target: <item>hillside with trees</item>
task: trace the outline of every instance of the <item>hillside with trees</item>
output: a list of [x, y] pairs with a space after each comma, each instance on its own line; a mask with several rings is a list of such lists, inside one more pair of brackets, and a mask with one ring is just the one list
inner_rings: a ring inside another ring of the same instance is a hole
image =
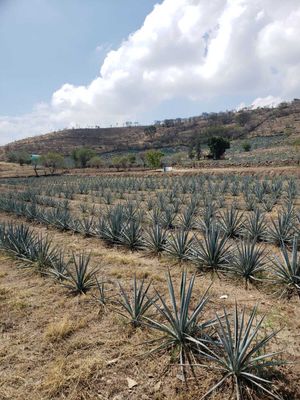
[[[280, 154], [290, 153], [289, 148], [293, 149], [291, 155], [298, 154], [298, 150], [300, 131], [300, 100], [296, 99], [289, 103], [283, 103], [274, 108], [245, 109], [238, 111], [228, 111], [216, 113], [204, 113], [199, 116], [188, 118], [167, 119], [163, 121], [155, 121], [154, 125], [140, 126], [136, 123], [127, 122], [125, 127], [99, 128], [101, 127], [89, 128], [66, 129], [44, 135], [32, 137], [14, 142], [0, 148], [0, 160], [7, 160], [13, 157], [15, 162], [26, 164], [28, 154], [37, 154], [44, 156], [50, 153], [58, 153], [66, 157], [73, 158], [77, 166], [82, 167], [91, 166], [99, 169], [103, 164], [103, 159], [110, 157], [117, 168], [122, 168], [125, 162], [122, 156], [132, 153], [136, 154], [150, 150], [159, 150], [168, 155], [176, 153], [179, 160], [181, 153], [186, 153], [188, 159], [196, 161], [205, 158], [223, 158], [212, 154], [210, 143], [213, 137], [223, 138], [233, 144], [226, 154], [234, 153], [238, 147], [238, 152], [247, 153], [249, 157], [253, 156], [253, 150], [257, 155], [262, 148], [265, 153], [273, 148], [277, 151], [281, 148]], [[82, 154], [82, 148], [89, 149], [89, 154]], [[126, 160], [126, 164], [134, 164], [134, 160]]]

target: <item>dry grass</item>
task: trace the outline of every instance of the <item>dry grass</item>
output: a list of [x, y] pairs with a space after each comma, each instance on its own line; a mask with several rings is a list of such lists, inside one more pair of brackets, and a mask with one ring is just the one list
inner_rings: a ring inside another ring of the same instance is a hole
[[84, 320], [78, 321], [74, 321], [70, 320], [70, 317], [66, 316], [61, 320], [59, 321], [50, 322], [46, 328], [44, 333], [45, 339], [49, 342], [53, 343], [66, 338], [68, 337], [77, 330], [85, 326], [85, 322]]

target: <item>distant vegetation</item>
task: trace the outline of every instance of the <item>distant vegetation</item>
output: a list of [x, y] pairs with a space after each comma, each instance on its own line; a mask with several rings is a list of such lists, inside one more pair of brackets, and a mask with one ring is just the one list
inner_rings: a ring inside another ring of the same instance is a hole
[[[280, 104], [277, 108], [245, 109], [238, 111], [230, 111], [215, 113], [204, 113], [198, 117], [167, 119], [160, 121], [148, 126], [143, 126], [127, 121], [125, 127], [103, 128], [98, 127], [88, 128], [68, 129], [12, 143], [0, 149], [0, 158], [22, 165], [32, 164], [31, 155], [36, 154], [41, 155], [38, 168], [43, 167], [47, 174], [53, 174], [65, 167], [70, 168], [114, 168], [118, 170], [126, 170], [132, 168], [158, 168], [164, 165], [179, 165], [185, 167], [193, 167], [206, 165], [210, 162], [221, 159], [224, 165], [231, 165], [290, 162], [295, 163], [299, 158], [300, 106], [300, 101], [296, 99], [292, 102]], [[279, 149], [283, 146], [290, 146], [289, 151]], [[258, 148], [266, 151], [255, 152]], [[270, 145], [275, 150], [270, 152]]]

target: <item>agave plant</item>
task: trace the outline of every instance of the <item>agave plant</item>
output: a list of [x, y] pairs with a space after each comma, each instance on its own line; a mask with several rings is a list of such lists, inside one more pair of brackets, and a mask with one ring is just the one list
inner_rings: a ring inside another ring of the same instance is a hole
[[209, 299], [207, 295], [209, 287], [202, 296], [192, 308], [192, 299], [195, 280], [195, 274], [187, 283], [187, 274], [184, 270], [181, 275], [179, 302], [176, 298], [175, 291], [170, 272], [168, 270], [167, 279], [169, 296], [171, 305], [169, 306], [161, 295], [157, 292], [157, 297], [161, 304], [158, 304], [157, 301], [152, 301], [152, 303], [164, 321], [156, 319], [145, 317], [145, 322], [147, 326], [158, 331], [163, 335], [159, 338], [151, 341], [151, 344], [156, 346], [150, 352], [163, 351], [169, 351], [177, 355], [179, 363], [183, 366], [187, 363], [191, 365], [195, 363], [195, 359], [194, 355], [195, 349], [191, 338], [200, 341], [206, 337], [209, 328], [215, 324], [216, 319], [209, 320], [203, 319], [203, 313], [206, 305]]
[[154, 224], [147, 232], [146, 236], [145, 237], [145, 246], [152, 252], [156, 254], [159, 254], [165, 250], [165, 248], [167, 241], [167, 230], [157, 224]]
[[74, 272], [68, 266], [67, 270], [67, 274], [63, 275], [63, 279], [62, 284], [69, 289], [70, 289], [73, 294], [85, 294], [96, 285], [96, 277], [97, 269], [89, 270], [90, 256], [83, 253], [79, 254], [78, 257], [73, 253], [71, 261], [74, 267]]
[[161, 219], [162, 219], [161, 214], [161, 210], [157, 207], [153, 207], [153, 208], [148, 214], [150, 222], [154, 225], [160, 225]]
[[180, 262], [181, 262], [190, 258], [193, 244], [194, 241], [192, 237], [189, 237], [189, 232], [185, 230], [178, 230], [175, 234], [171, 233], [169, 238], [167, 240], [166, 249], [165, 247], [166, 252], [176, 259]]
[[247, 193], [246, 192], [244, 196], [245, 204], [245, 209], [248, 211], [253, 211], [255, 209], [256, 205], [256, 197], [254, 195]]
[[80, 233], [84, 236], [86, 237], [90, 237], [94, 235], [95, 230], [94, 223], [94, 218], [92, 217], [88, 218], [84, 218], [76, 220], [75, 227], [72, 229]]
[[241, 277], [245, 280], [245, 288], [248, 289], [248, 283], [257, 280], [257, 275], [265, 270], [266, 260], [265, 250], [260, 246], [256, 246], [255, 242], [246, 241], [241, 243], [237, 245], [236, 253], [233, 257], [232, 261], [226, 268], [229, 272], [237, 275]]
[[272, 393], [271, 388], [272, 382], [264, 377], [264, 372], [273, 367], [284, 364], [284, 362], [275, 357], [280, 353], [278, 352], [266, 352], [266, 345], [275, 337], [278, 332], [273, 332], [269, 334], [262, 336], [262, 326], [265, 316], [259, 319], [257, 323], [257, 305], [253, 308], [248, 319], [245, 314], [245, 309], [239, 314], [237, 305], [235, 305], [232, 322], [229, 314], [224, 309], [224, 317], [220, 318], [217, 314], [218, 326], [218, 340], [208, 336], [206, 343], [200, 342], [198, 344], [199, 353], [211, 361], [213, 365], [202, 365], [222, 373], [222, 377], [202, 398], [206, 398], [228, 381], [230, 380], [237, 400], [243, 399], [246, 393], [256, 392], [258, 398], [265, 398], [265, 396], [272, 396], [273, 398], [280, 399], [276, 394]]
[[31, 251], [37, 238], [33, 231], [27, 226], [23, 224], [17, 225], [16, 226], [11, 223], [3, 226], [1, 244], [2, 249], [10, 253], [14, 256], [25, 260], [29, 260]]
[[118, 282], [120, 294], [120, 298], [117, 300], [117, 304], [121, 307], [121, 311], [118, 309], [118, 313], [127, 319], [129, 319], [132, 326], [136, 328], [141, 325], [142, 320], [146, 315], [152, 305], [155, 304], [157, 298], [156, 296], [148, 297], [148, 293], [151, 285], [151, 281], [145, 286], [145, 279], [143, 279], [139, 282], [136, 278], [136, 275], [134, 275], [132, 288], [131, 293], [127, 293], [122, 285]]
[[165, 206], [164, 211], [162, 214], [162, 218], [161, 222], [164, 228], [165, 227], [167, 229], [173, 229], [174, 227], [174, 221], [176, 217], [176, 212], [173, 206], [169, 206], [171, 207], [166, 207]]
[[63, 209], [57, 208], [58, 209], [51, 210], [46, 213], [45, 214], [44, 219], [47, 224], [52, 225], [59, 229], [63, 231], [69, 230], [72, 224], [72, 217], [70, 213], [67, 209]]
[[192, 259], [197, 263], [199, 268], [203, 268], [215, 271], [222, 269], [230, 262], [231, 256], [230, 246], [228, 243], [228, 238], [222, 234], [220, 230], [216, 225], [212, 225], [212, 227], [208, 230], [207, 230], [203, 240], [199, 240], [195, 235], [195, 240], [196, 244], [193, 248], [192, 253]]
[[30, 261], [38, 272], [43, 273], [50, 267], [52, 266], [53, 262], [57, 257], [57, 250], [53, 247], [51, 239], [47, 237], [38, 236], [34, 242], [33, 242], [32, 246], [29, 250], [29, 254], [27, 256], [28, 261]]
[[267, 226], [264, 214], [257, 208], [256, 210], [252, 212], [247, 216], [245, 221], [243, 225], [243, 234], [250, 240], [255, 242], [260, 241], [262, 241], [266, 236], [267, 230]]
[[226, 236], [231, 238], [236, 237], [240, 235], [242, 231], [243, 219], [243, 214], [239, 214], [238, 210], [233, 206], [229, 207], [231, 208], [225, 210], [220, 216], [219, 223], [221, 228]]
[[180, 217], [180, 222], [182, 229], [187, 230], [192, 229], [194, 226], [194, 220], [193, 222], [196, 212], [196, 205], [193, 203], [191, 203], [184, 211]]
[[110, 243], [116, 244], [120, 242], [120, 236], [123, 229], [126, 221], [125, 216], [124, 209], [121, 205], [117, 205], [116, 207], [109, 211], [107, 215], [100, 220], [100, 223], [98, 228], [98, 232], [101, 238]]
[[125, 225], [120, 233], [119, 240], [120, 243], [128, 248], [133, 251], [134, 250], [138, 250], [143, 248], [144, 247], [144, 243], [141, 224], [139, 220], [131, 220], [126, 224]]
[[51, 263], [48, 268], [47, 267], [46, 273], [51, 276], [55, 279], [59, 281], [62, 281], [68, 273], [67, 271], [70, 263], [70, 261], [65, 261], [65, 257], [63, 252], [61, 251], [56, 254], [56, 255], [51, 261]]
[[267, 240], [272, 243], [276, 244], [277, 246], [281, 246], [283, 242], [286, 244], [291, 243], [293, 237], [294, 225], [294, 216], [291, 210], [286, 210], [278, 214], [277, 220], [271, 219], [271, 226], [267, 233]]
[[280, 286], [281, 290], [281, 295], [286, 294], [290, 298], [293, 293], [297, 293], [300, 298], [300, 257], [298, 254], [298, 238], [294, 235], [293, 243], [292, 252], [290, 256], [289, 255], [286, 246], [283, 244], [281, 248], [281, 259], [275, 256], [271, 259], [272, 263], [272, 268], [271, 270], [274, 278], [274, 282]]
[[263, 209], [267, 212], [271, 212], [273, 209], [277, 201], [276, 197], [274, 196], [268, 196], [263, 199], [262, 204]]
[[97, 295], [93, 295], [94, 298], [99, 305], [101, 310], [105, 309], [109, 301], [111, 296], [109, 298], [106, 293], [108, 291], [105, 286], [105, 282], [103, 279], [100, 281], [99, 281], [96, 276], [95, 280], [96, 280], [97, 291]]
[[216, 208], [214, 203], [210, 203], [206, 205], [202, 212], [202, 215], [199, 222], [197, 224], [197, 228], [201, 230], [199, 231], [205, 232], [211, 228], [211, 226], [215, 224]]

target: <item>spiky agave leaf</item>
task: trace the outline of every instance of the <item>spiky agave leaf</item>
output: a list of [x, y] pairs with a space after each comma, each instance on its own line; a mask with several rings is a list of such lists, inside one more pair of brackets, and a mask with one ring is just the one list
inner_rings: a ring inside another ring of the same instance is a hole
[[240, 235], [242, 231], [243, 221], [243, 214], [239, 214], [238, 210], [233, 206], [229, 207], [231, 208], [225, 210], [224, 212], [220, 214], [219, 223], [221, 228], [226, 236], [232, 238], [236, 237]]
[[261, 212], [259, 208], [256, 209], [256, 210], [252, 212], [247, 216], [245, 221], [243, 225], [243, 231], [244, 237], [245, 235], [247, 239], [255, 242], [264, 240], [266, 236], [267, 232], [267, 226], [264, 214]]
[[286, 245], [282, 244], [281, 249], [281, 259], [276, 256], [271, 259], [272, 265], [271, 269], [273, 276], [274, 282], [280, 286], [281, 295], [285, 294], [289, 297], [296, 292], [300, 298], [300, 255], [298, 255], [298, 238], [294, 235], [293, 243], [292, 252], [290, 256], [289, 256]]
[[59, 281], [63, 280], [68, 273], [67, 271], [70, 264], [70, 260], [66, 261], [65, 256], [63, 251], [59, 251], [51, 262], [51, 264], [47, 270], [46, 271], [47, 274], [55, 279]]
[[106, 282], [102, 279], [99, 281], [96, 276], [95, 280], [96, 280], [97, 291], [97, 295], [93, 295], [93, 297], [99, 305], [100, 305], [101, 309], [105, 309], [108, 304], [109, 301], [112, 296], [107, 296], [107, 291], [109, 291], [109, 289], [106, 289]]
[[184, 211], [180, 217], [181, 218], [179, 218], [182, 229], [187, 230], [192, 229], [194, 226], [194, 218], [196, 214], [196, 205], [193, 203], [191, 203]]
[[227, 271], [243, 278], [245, 281], [246, 290], [248, 287], [248, 282], [252, 282], [258, 280], [257, 275], [265, 270], [266, 262], [266, 256], [264, 248], [261, 246], [257, 246], [255, 242], [247, 241], [245, 242], [240, 242], [236, 248], [236, 252], [233, 257], [232, 262], [225, 267]]
[[195, 362], [194, 355], [195, 349], [190, 337], [201, 341], [206, 335], [208, 328], [215, 324], [216, 319], [209, 320], [203, 319], [203, 313], [206, 305], [209, 299], [207, 295], [209, 288], [208, 288], [193, 308], [192, 305], [192, 298], [195, 279], [196, 275], [193, 275], [187, 283], [187, 272], [183, 271], [181, 275], [180, 294], [179, 301], [177, 301], [173, 282], [169, 271], [168, 270], [167, 279], [169, 296], [171, 305], [169, 306], [163, 297], [156, 291], [160, 304], [156, 302], [152, 302], [157, 311], [163, 319], [163, 322], [157, 319], [146, 317], [145, 320], [147, 326], [160, 332], [163, 336], [150, 342], [154, 347], [150, 352], [163, 351], [176, 351], [178, 355], [178, 360], [181, 365], [188, 363], [191, 365]]
[[230, 245], [227, 237], [223, 235], [220, 229], [214, 223], [209, 230], [207, 230], [203, 240], [198, 239], [195, 235], [195, 245], [192, 250], [192, 259], [197, 263], [199, 268], [201, 269], [203, 268], [215, 271], [222, 269], [228, 264], [232, 256], [232, 253], [230, 249]]
[[64, 286], [71, 290], [72, 293], [77, 294], [84, 294], [91, 289], [96, 285], [96, 277], [97, 269], [89, 270], [89, 266], [91, 255], [87, 255], [84, 253], [82, 253], [77, 256], [73, 252], [72, 259], [72, 263], [74, 266], [74, 272], [68, 266], [67, 271], [67, 275], [63, 276], [64, 280], [61, 282]]
[[200, 231], [205, 233], [205, 232], [211, 228], [211, 226], [215, 224], [216, 211], [216, 207], [214, 203], [208, 203], [204, 209], [202, 211], [200, 220], [196, 223], [196, 226]]
[[108, 211], [107, 215], [102, 218], [99, 223], [98, 232], [101, 238], [109, 243], [116, 244], [120, 243], [120, 236], [123, 229], [127, 221], [124, 208], [122, 205], [118, 205], [112, 209]]
[[38, 272], [44, 273], [52, 264], [54, 260], [57, 256], [57, 251], [52, 244], [52, 240], [48, 236], [42, 237], [43, 236], [38, 236], [35, 241], [34, 241], [30, 250], [30, 254], [28, 257], [28, 261], [30, 261]]
[[118, 300], [117, 299], [117, 304], [121, 307], [121, 311], [117, 310], [118, 313], [127, 319], [129, 319], [131, 324], [136, 328], [141, 325], [142, 319], [146, 314], [150, 308], [156, 301], [156, 296], [152, 297], [148, 297], [148, 293], [151, 285], [151, 280], [146, 286], [144, 277], [141, 281], [137, 281], [136, 275], [134, 275], [132, 287], [130, 293], [127, 293], [123, 286], [118, 281], [120, 296]]
[[169, 238], [167, 240], [166, 248], [166, 252], [176, 259], [181, 262], [182, 261], [190, 259], [191, 254], [194, 241], [192, 237], [189, 237], [189, 232], [185, 230], [178, 230], [175, 234], [171, 233]]
[[155, 224], [146, 232], [145, 239], [145, 245], [147, 249], [156, 254], [159, 254], [165, 250], [165, 248], [167, 241], [167, 230], [157, 224]]
[[208, 368], [214, 368], [223, 374], [222, 378], [201, 398], [206, 398], [227, 381], [231, 380], [236, 396], [237, 400], [244, 398], [243, 396], [247, 389], [254, 390], [262, 396], [267, 395], [280, 400], [280, 397], [271, 392], [270, 387], [272, 382], [263, 377], [263, 372], [271, 367], [284, 364], [284, 362], [275, 357], [281, 352], [266, 352], [266, 345], [275, 337], [278, 332], [273, 332], [262, 337], [262, 326], [265, 316], [263, 316], [256, 324], [257, 316], [257, 305], [253, 308], [248, 319], [245, 314], [245, 307], [239, 315], [237, 304], [236, 303], [233, 315], [233, 321], [225, 309], [223, 319], [217, 315], [218, 325], [218, 341], [209, 336], [205, 343], [198, 341], [199, 353], [213, 363], [213, 366], [209, 365]]
[[90, 237], [94, 235], [95, 229], [94, 222], [94, 218], [92, 217], [88, 218], [77, 219], [75, 222], [75, 226], [73, 229], [73, 230], [78, 232], [85, 236], [86, 237]]
[[165, 207], [161, 216], [161, 222], [164, 228], [165, 227], [167, 229], [173, 229], [174, 227], [174, 221], [176, 217], [177, 214], [175, 208], [172, 206], [168, 206], [170, 207]]
[[23, 224], [17, 225], [12, 224], [14, 223], [9, 223], [8, 225], [4, 226], [4, 230], [2, 235], [1, 244], [2, 249], [6, 251], [16, 257], [20, 259], [29, 260], [30, 256], [31, 250], [37, 238], [36, 234], [27, 226]]
[[278, 213], [277, 220], [271, 219], [271, 225], [268, 231], [267, 236], [267, 240], [272, 243], [276, 244], [277, 246], [281, 246], [283, 242], [286, 244], [291, 243], [293, 237], [294, 225], [294, 216], [292, 210], [285, 210]]
[[144, 243], [142, 231], [142, 228], [140, 220], [130, 220], [123, 228], [120, 234], [119, 238], [119, 242], [131, 250], [138, 250], [143, 248], [144, 247]]

